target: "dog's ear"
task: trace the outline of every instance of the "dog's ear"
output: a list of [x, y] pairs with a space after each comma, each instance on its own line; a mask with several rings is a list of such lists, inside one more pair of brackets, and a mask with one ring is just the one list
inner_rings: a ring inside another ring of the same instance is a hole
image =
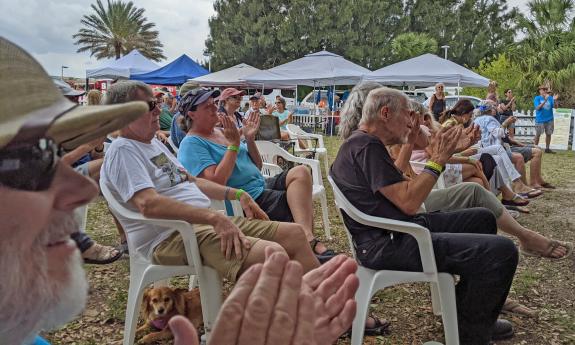
[[186, 314], [186, 304], [185, 297], [184, 295], [187, 290], [183, 289], [175, 289], [172, 294], [175, 307], [177, 314], [180, 315], [185, 316]]
[[150, 313], [150, 295], [151, 289], [149, 288], [145, 290], [143, 295], [142, 306], [140, 314], [141, 314], [141, 318], [146, 322], [148, 321], [148, 317]]

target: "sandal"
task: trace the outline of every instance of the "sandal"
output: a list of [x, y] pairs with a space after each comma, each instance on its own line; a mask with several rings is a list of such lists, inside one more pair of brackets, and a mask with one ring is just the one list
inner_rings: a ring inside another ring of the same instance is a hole
[[[364, 336], [383, 336], [388, 335], [391, 333], [389, 329], [391, 324], [390, 322], [384, 319], [380, 319], [376, 317], [372, 314], [370, 314], [367, 319], [372, 318], [376, 324], [372, 327], [367, 327], [367, 324], [364, 328]], [[352, 332], [352, 328], [341, 335], [340, 338], [345, 337], [351, 337]]]
[[518, 193], [520, 197], [531, 199], [542, 195], [543, 193], [542, 191], [535, 189], [531, 189], [530, 191]]
[[504, 205], [504, 206], [507, 210], [511, 210], [516, 211], [522, 213], [529, 214], [530, 212], [530, 210], [526, 207], [518, 206], [508, 205]]
[[529, 317], [534, 317], [538, 314], [537, 311], [531, 309], [510, 298], [507, 298], [502, 308], [501, 313], [506, 314], [512, 314], [521, 315]]
[[551, 189], [555, 189], [557, 188], [549, 183], [545, 182], [546, 183], [542, 183], [541, 186], [544, 188]]
[[114, 247], [102, 245], [96, 242], [82, 254], [83, 261], [87, 264], [108, 264], [113, 262], [117, 260], [121, 257], [123, 253]]
[[[521, 248], [520, 249], [520, 253], [525, 256], [530, 257], [548, 258], [549, 259], [559, 261], [557, 260], [562, 260], [568, 258], [572, 254], [573, 250], [573, 242], [566, 242], [554, 240], [551, 240], [545, 252], [539, 253], [540, 252], [531, 251]], [[566, 247], [566, 253], [561, 257], [551, 257], [551, 255], [555, 249], [560, 246]]]
[[506, 200], [504, 199], [501, 201], [503, 205], [510, 206], [526, 206], [529, 204], [529, 200], [527, 200], [523, 198], [518, 194], [514, 194], [514, 195], [511, 200]]
[[337, 255], [334, 251], [330, 249], [326, 249], [325, 251], [321, 253], [317, 253], [316, 249], [317, 245], [317, 244], [322, 243], [316, 238], [315, 238], [310, 241], [310, 245], [312, 249], [313, 252], [320, 263], [321, 264], [322, 264], [328, 261]]

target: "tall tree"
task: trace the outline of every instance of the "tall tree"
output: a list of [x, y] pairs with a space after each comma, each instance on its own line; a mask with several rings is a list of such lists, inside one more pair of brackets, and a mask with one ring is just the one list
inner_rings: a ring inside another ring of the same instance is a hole
[[437, 53], [438, 47], [437, 41], [427, 34], [407, 32], [399, 35], [394, 38], [391, 43], [393, 58], [396, 61], [400, 61], [415, 57], [427, 53]]
[[533, 0], [528, 5], [530, 14], [519, 18], [518, 23], [525, 37], [508, 53], [511, 59], [521, 68], [523, 77], [519, 83], [519, 87], [526, 93], [530, 94], [535, 93], [539, 84], [547, 84], [552, 87], [555, 92], [561, 93], [561, 104], [571, 106], [575, 104], [575, 93], [572, 89], [575, 85], [575, 21], [573, 17], [575, 13], [575, 5], [573, 0]]
[[107, 58], [113, 58], [117, 59], [135, 49], [139, 50], [146, 57], [155, 61], [165, 59], [162, 49], [163, 45], [158, 39], [159, 33], [154, 28], [155, 24], [149, 22], [144, 15], [145, 9], [135, 7], [132, 2], [112, 1], [108, 0], [105, 8], [101, 0], [97, 0], [96, 4], [92, 4], [91, 8], [95, 13], [82, 16], [81, 24], [84, 26], [73, 36], [76, 45], [80, 46], [77, 52], [90, 51], [91, 55], [98, 59]]
[[448, 58], [455, 62], [472, 67], [477, 66], [483, 58], [492, 56], [502, 52], [513, 42], [516, 30], [514, 20], [518, 13], [516, 9], [509, 10], [505, 0], [438, 0], [434, 1], [422, 0], [408, 0], [405, 4], [405, 11], [404, 24], [407, 31], [424, 33], [428, 34], [437, 41], [439, 45], [450, 45]]

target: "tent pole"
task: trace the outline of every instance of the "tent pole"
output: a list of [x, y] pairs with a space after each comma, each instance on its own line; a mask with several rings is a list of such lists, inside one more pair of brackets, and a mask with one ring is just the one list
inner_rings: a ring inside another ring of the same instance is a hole
[[330, 115], [331, 115], [330, 134], [330, 136], [333, 136], [333, 132], [335, 119], [334, 120], [335, 107], [335, 103], [336, 87], [334, 83], [333, 87], [332, 100], [332, 110]]

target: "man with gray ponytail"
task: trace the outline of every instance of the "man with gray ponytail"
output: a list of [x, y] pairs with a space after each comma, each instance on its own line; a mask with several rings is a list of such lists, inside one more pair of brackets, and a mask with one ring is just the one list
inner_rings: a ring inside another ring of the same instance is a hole
[[[513, 334], [513, 327], [509, 322], [497, 319], [510, 288], [518, 259], [517, 250], [512, 240], [497, 235], [496, 216], [487, 208], [473, 208], [446, 212], [416, 213], [430, 193], [446, 162], [454, 152], [463, 134], [461, 126], [440, 129], [430, 144], [431, 157], [422, 173], [413, 179], [406, 178], [394, 163], [387, 150], [386, 145], [410, 143], [419, 129], [419, 120], [409, 108], [407, 98], [399, 91], [381, 87], [372, 90], [365, 99], [358, 130], [354, 131], [342, 145], [329, 173], [349, 201], [361, 211], [370, 215], [411, 222], [424, 226], [430, 230], [434, 248], [438, 271], [460, 275], [460, 281], [456, 288], [459, 332], [461, 344], [487, 345], [490, 341], [510, 338]], [[421, 271], [422, 267], [417, 244], [414, 238], [404, 234], [361, 225], [344, 214], [344, 221], [352, 236], [360, 264], [368, 268], [413, 271]]]

